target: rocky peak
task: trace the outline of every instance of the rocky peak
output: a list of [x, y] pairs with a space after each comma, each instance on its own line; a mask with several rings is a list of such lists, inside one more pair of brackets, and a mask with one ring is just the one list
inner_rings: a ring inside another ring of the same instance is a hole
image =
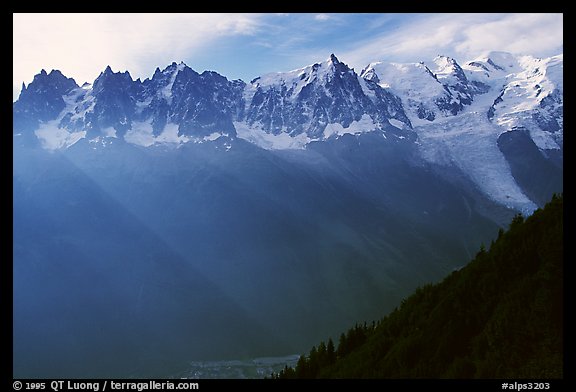
[[48, 74], [43, 68], [40, 73], [34, 76], [33, 81], [26, 87], [24, 83], [18, 100], [13, 104], [14, 118], [14, 129], [20, 131], [37, 127], [40, 121], [47, 121], [55, 119], [58, 115], [66, 106], [63, 97], [78, 87], [74, 79], [65, 77], [59, 70], [53, 70]]

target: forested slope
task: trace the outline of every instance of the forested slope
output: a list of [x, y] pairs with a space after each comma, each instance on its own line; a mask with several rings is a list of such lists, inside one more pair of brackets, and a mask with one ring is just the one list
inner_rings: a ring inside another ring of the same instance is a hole
[[526, 219], [519, 215], [514, 218], [506, 232], [500, 231], [487, 250], [483, 246], [473, 260], [463, 268], [452, 273], [440, 283], [419, 288], [396, 309], [378, 322], [356, 326], [340, 336], [339, 342], [335, 345], [332, 340], [312, 348], [309, 355], [301, 357], [295, 369], [287, 368], [275, 377], [286, 378], [563, 378], [563, 196], [555, 196], [548, 204]]

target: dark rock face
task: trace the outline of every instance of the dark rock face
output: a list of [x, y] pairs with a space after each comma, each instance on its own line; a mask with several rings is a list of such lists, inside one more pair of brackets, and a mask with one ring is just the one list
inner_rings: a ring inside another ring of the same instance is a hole
[[[291, 74], [281, 77], [269, 84], [263, 84], [261, 79], [253, 80], [252, 87], [254, 92], [245, 115], [246, 122], [250, 125], [257, 125], [267, 132], [275, 135], [284, 132], [294, 135], [304, 133], [312, 139], [320, 138], [328, 124], [339, 123], [346, 129], [352, 122], [359, 121], [367, 114], [375, 123], [377, 127], [384, 128], [388, 125], [388, 119], [397, 117], [407, 121], [398, 98], [393, 96], [375, 83], [362, 81], [355, 72], [332, 55], [327, 61], [307, 67], [298, 75]], [[365, 83], [374, 96], [373, 100], [364, 92], [361, 83]]]
[[444, 87], [449, 94], [436, 101], [438, 106], [443, 112], [452, 114], [454, 117], [463, 110], [465, 106], [470, 105], [473, 101], [475, 95], [484, 94], [489, 90], [489, 86], [481, 82], [468, 80], [467, 76], [461, 66], [453, 59], [449, 57], [444, 57], [440, 56], [438, 61], [445, 62], [442, 78], [436, 78]]
[[542, 205], [548, 201], [552, 193], [557, 192], [563, 188], [563, 167], [555, 164], [554, 160], [547, 156], [545, 151], [541, 151], [534, 143], [526, 129], [516, 129], [511, 131], [503, 133], [498, 139], [498, 146], [507, 159], [514, 177], [525, 194], [540, 205]]
[[113, 72], [109, 66], [95, 81], [91, 89], [80, 89], [73, 80], [64, 78], [59, 71], [54, 71], [48, 76], [44, 72], [38, 75], [14, 105], [15, 131], [37, 128], [39, 121], [54, 120], [66, 107], [64, 99], [68, 94], [75, 102], [68, 102], [72, 109], [63, 115], [58, 126], [74, 131], [86, 130], [88, 139], [107, 134], [102, 132], [110, 127], [115, 129], [118, 137], [122, 138], [135, 122], [150, 121], [156, 136], [161, 133], [168, 122], [176, 123], [179, 127], [179, 135], [205, 136], [217, 131], [235, 135], [235, 131], [232, 120], [243, 115], [242, 93], [245, 83], [241, 81], [229, 81], [224, 77], [214, 72], [206, 72], [199, 74], [183, 64], [179, 65], [174, 63], [162, 71], [157, 69], [152, 79], [134, 81], [128, 72]]
[[540, 110], [534, 112], [533, 117], [536, 122], [542, 129], [552, 133], [554, 133], [561, 129], [563, 125], [563, 95], [557, 90], [551, 94], [543, 98], [540, 103], [539, 108]]
[[375, 107], [373, 118], [379, 123], [386, 123], [389, 119], [393, 119], [405, 124], [405, 125], [411, 129], [412, 125], [403, 108], [401, 99], [378, 85], [376, 81], [377, 79], [371, 80], [363, 80], [368, 90], [369, 90], [374, 94], [372, 99]]
[[128, 72], [120, 73], [113, 73], [110, 67], [107, 67], [105, 71], [94, 81], [92, 93], [95, 98], [94, 111], [86, 113], [84, 121], [84, 126], [92, 135], [97, 135], [99, 130], [114, 126], [120, 136], [123, 136], [130, 127], [134, 115], [136, 103], [140, 85], [132, 80], [131, 76]]
[[19, 99], [13, 104], [13, 118], [14, 116], [13, 128], [14, 132], [19, 132], [33, 130], [37, 127], [40, 121], [47, 121], [55, 119], [66, 106], [63, 96], [67, 95], [70, 91], [78, 87], [75, 81], [71, 78], [67, 78], [59, 70], [54, 70], [47, 74], [45, 70], [42, 70], [27, 87], [23, 86]]
[[183, 64], [173, 63], [162, 71], [157, 69], [152, 78], [146, 80], [140, 84], [136, 114], [133, 120], [141, 122], [151, 120], [153, 135], [157, 136], [162, 133], [167, 123], [173, 123], [178, 125], [178, 135], [197, 136], [205, 136], [217, 131], [225, 131], [234, 136], [234, 129], [232, 123], [233, 116], [241, 107], [241, 92], [245, 83], [238, 81], [229, 81], [219, 74], [207, 71], [199, 74]]

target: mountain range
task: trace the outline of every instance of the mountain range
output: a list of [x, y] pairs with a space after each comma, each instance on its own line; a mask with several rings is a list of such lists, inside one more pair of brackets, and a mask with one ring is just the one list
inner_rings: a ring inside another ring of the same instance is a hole
[[[374, 62], [358, 73], [332, 55], [326, 60], [294, 71], [267, 74], [248, 82], [230, 79], [211, 71], [198, 73], [182, 63], [173, 63], [144, 81], [107, 67], [93, 83], [80, 85], [57, 70], [39, 72], [13, 105], [14, 377], [163, 377], [192, 361], [292, 355], [360, 320], [378, 318], [419, 285], [437, 280], [466, 263], [481, 243], [487, 242], [518, 212], [528, 215], [563, 189], [563, 55], [544, 59], [493, 52], [461, 65], [450, 57], [438, 56], [432, 64]], [[90, 352], [85, 362], [76, 359]]]
[[[563, 145], [563, 55], [542, 59], [494, 52], [486, 56], [467, 63], [462, 68], [453, 58], [438, 56], [430, 67], [422, 63], [405, 64], [376, 62], [368, 65], [359, 75], [332, 54], [326, 61], [290, 72], [267, 74], [248, 83], [238, 80], [230, 81], [217, 73], [208, 71], [199, 74], [182, 63], [174, 63], [144, 81], [133, 80], [128, 72], [114, 73], [109, 66], [92, 84], [79, 85], [56, 70], [48, 74], [43, 70], [28, 87], [24, 86], [19, 99], [14, 105], [14, 134], [20, 136], [33, 133], [44, 148], [53, 150], [70, 147], [82, 139], [104, 144], [116, 139], [143, 146], [241, 138], [267, 149], [304, 149], [308, 144], [350, 134], [374, 132], [394, 142], [417, 143], [420, 155], [427, 161], [442, 165], [455, 164], [486, 194], [499, 203], [528, 213], [545, 200], [517, 171], [515, 144], [527, 144], [546, 161], [561, 168]], [[486, 165], [475, 165], [477, 159], [490, 162]]]

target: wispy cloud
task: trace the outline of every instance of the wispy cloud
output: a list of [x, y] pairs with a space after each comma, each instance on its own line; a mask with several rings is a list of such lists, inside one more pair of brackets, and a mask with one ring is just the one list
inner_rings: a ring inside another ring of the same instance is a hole
[[515, 53], [540, 54], [544, 56], [557, 53], [563, 43], [563, 16], [559, 14], [515, 14], [506, 15], [499, 19], [485, 23], [472, 24], [464, 29], [464, 36], [455, 47], [456, 51], [460, 53], [476, 53], [492, 49], [509, 51]]
[[323, 13], [315, 15], [314, 19], [320, 21], [326, 21], [332, 18], [331, 17], [331, 16], [327, 14]]
[[362, 67], [371, 61], [415, 61], [428, 60], [439, 54], [452, 56], [462, 61], [471, 59], [490, 50], [506, 51], [519, 54], [531, 54], [537, 56], [549, 56], [561, 52], [563, 43], [563, 14], [439, 14], [437, 15], [421, 15], [408, 21], [392, 31], [388, 31], [358, 43], [357, 47], [343, 53], [343, 57], [353, 66]]

